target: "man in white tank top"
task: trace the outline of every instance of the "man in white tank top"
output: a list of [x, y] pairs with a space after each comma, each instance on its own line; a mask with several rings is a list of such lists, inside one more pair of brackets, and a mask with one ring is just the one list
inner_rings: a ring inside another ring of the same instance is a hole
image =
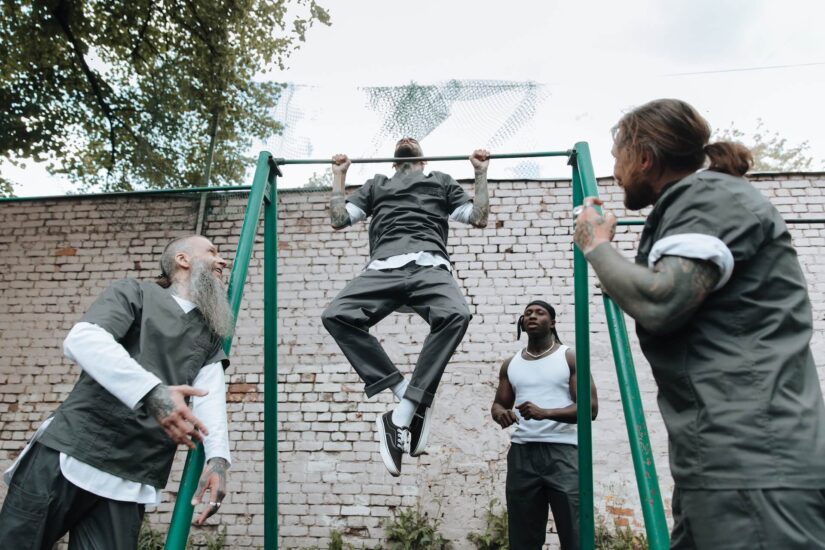
[[[576, 376], [575, 351], [561, 343], [557, 333], [554, 308], [542, 300], [533, 300], [527, 307], [517, 323], [517, 336], [522, 330], [528, 334], [528, 345], [512, 357], [505, 360], [500, 370], [499, 384], [491, 410], [492, 418], [504, 429], [516, 423], [516, 428], [511, 435], [506, 485], [510, 548], [521, 550], [540, 550], [545, 542], [549, 507], [552, 511], [562, 550], [579, 549], [579, 504], [577, 438]], [[591, 378], [592, 419], [596, 418], [598, 407], [596, 389]]]

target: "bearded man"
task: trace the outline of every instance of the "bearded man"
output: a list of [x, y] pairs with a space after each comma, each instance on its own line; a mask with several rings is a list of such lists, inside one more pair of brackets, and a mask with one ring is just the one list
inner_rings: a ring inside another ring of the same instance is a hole
[[[482, 228], [486, 226], [489, 212], [487, 181], [489, 154], [486, 150], [476, 150], [468, 157], [475, 171], [474, 198], [470, 198], [451, 176], [438, 172], [425, 173], [421, 147], [415, 139], [405, 137], [397, 142], [394, 157], [411, 160], [394, 163], [395, 174], [390, 178], [378, 174], [345, 200], [345, 180], [350, 161], [344, 154], [332, 158], [334, 179], [330, 203], [330, 220], [333, 228], [339, 230], [370, 217], [369, 236], [370, 258], [364, 270], [339, 293], [322, 315], [322, 321], [364, 383], [366, 396], [370, 397], [389, 388], [400, 402], [398, 407], [377, 417], [377, 432], [382, 460], [392, 476], [400, 476], [402, 455], [418, 456], [423, 453], [428, 439], [433, 399], [446, 366], [466, 331], [472, 317], [461, 290], [451, 273], [451, 265], [447, 251], [448, 221], [452, 220]], [[429, 325], [431, 330], [425, 341], [411, 377], [405, 379], [368, 329], [401, 307], [417, 312]]]
[[65, 533], [70, 532], [70, 549], [135, 549], [145, 506], [158, 504], [169, 475], [178, 443], [194, 449], [196, 441], [203, 441], [207, 462], [193, 505], [209, 492], [209, 503], [194, 522], [199, 525], [218, 510], [225, 494], [227, 472], [230, 463], [226, 414], [224, 369], [230, 364], [221, 346], [234, 325], [222, 277], [226, 262], [207, 238], [189, 235], [169, 242], [161, 256], [161, 277], [153, 283], [128, 279], [116, 282], [99, 296], [64, 340], [64, 354], [81, 368], [80, 378], [67, 398], [41, 427], [4, 477], [10, 488], [0, 514], [0, 548], [50, 549]]

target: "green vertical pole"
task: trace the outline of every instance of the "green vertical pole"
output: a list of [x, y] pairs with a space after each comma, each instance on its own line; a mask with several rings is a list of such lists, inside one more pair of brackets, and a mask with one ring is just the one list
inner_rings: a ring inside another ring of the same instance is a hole
[[[650, 550], [666, 550], [669, 546], [669, 536], [650, 443], [647, 431], [643, 408], [622, 312], [606, 294], [603, 298], [616, 368], [628, 434], [649, 546]], [[581, 142], [575, 145], [578, 172], [583, 195], [597, 197], [598, 193], [587, 143]], [[582, 253], [576, 248], [577, 254]]]
[[281, 175], [278, 166], [272, 163], [270, 174], [269, 196], [265, 211], [264, 240], [264, 523], [264, 550], [278, 550], [278, 504], [277, 461], [278, 439], [277, 416], [277, 250], [278, 239], [277, 224], [277, 176]]
[[[580, 550], [593, 550], [595, 538], [593, 495], [592, 442], [590, 378], [589, 303], [588, 280], [588, 266], [583, 254], [578, 248], [574, 246], [574, 276], [576, 361], [577, 383], [577, 392], [576, 396], [577, 408], [579, 482]], [[572, 179], [573, 208], [582, 204], [584, 195], [580, 173], [578, 165], [583, 162], [590, 162], [589, 157], [580, 157], [575, 153], [569, 160], [573, 166]]]
[[[239, 311], [249, 264], [266, 189], [270, 154], [262, 151], [259, 156], [258, 163], [238, 244], [238, 248], [233, 262], [228, 289], [228, 299], [235, 319]], [[185, 550], [194, 509], [190, 502], [195, 493], [204, 463], [204, 453], [202, 443], [196, 449], [188, 453], [165, 545], [165, 550]], [[224, 349], [228, 356], [232, 343], [232, 334], [224, 340]]]

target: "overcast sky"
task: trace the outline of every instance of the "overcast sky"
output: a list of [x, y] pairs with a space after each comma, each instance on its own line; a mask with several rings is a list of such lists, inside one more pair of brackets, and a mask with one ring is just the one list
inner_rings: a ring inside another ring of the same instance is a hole
[[[816, 169], [825, 169], [825, 42], [821, 25], [825, 19], [825, 2], [796, 0], [680, 1], [644, 0], [609, 2], [419, 0], [407, 3], [373, 0], [353, 0], [335, 3], [318, 0], [331, 11], [332, 27], [315, 26], [308, 34], [307, 43], [290, 58], [287, 71], [270, 73], [266, 77], [309, 87], [317, 112], [301, 127], [316, 159], [341, 151], [355, 156], [372, 152], [374, 133], [369, 114], [352, 107], [360, 87], [443, 83], [452, 79], [530, 81], [544, 84], [541, 106], [530, 123], [528, 144], [536, 150], [565, 149], [578, 141], [589, 141], [597, 175], [609, 175], [612, 170], [609, 130], [625, 110], [661, 96], [686, 99], [704, 114], [714, 128], [735, 127], [752, 134], [760, 117], [768, 130], [779, 132], [791, 145], [809, 141]], [[436, 155], [463, 154], [485, 144], [483, 135], [445, 127], [445, 131], [428, 136], [423, 143], [426, 153]], [[43, 168], [30, 166], [24, 171], [4, 169], [4, 175], [19, 183], [15, 190], [20, 196], [60, 194], [69, 189], [67, 182], [45, 176]], [[253, 145], [253, 157], [263, 147], [282, 157], [283, 138]], [[568, 171], [559, 160], [555, 168], [541, 171], [542, 176], [566, 175]], [[301, 174], [282, 183], [299, 185], [306, 180]], [[465, 173], [448, 169], [457, 177], [470, 175]]]

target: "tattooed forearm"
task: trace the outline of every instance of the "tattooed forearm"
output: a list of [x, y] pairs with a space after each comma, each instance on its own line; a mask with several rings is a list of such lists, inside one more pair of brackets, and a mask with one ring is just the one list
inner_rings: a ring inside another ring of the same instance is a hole
[[350, 218], [345, 206], [346, 202], [343, 191], [341, 190], [334, 189], [331, 195], [329, 209], [331, 226], [335, 229], [339, 229], [347, 226], [350, 222]]
[[208, 470], [219, 475], [224, 478], [226, 477], [227, 471], [229, 469], [229, 465], [228, 461], [223, 458], [216, 457], [210, 459], [207, 464]]
[[489, 211], [489, 200], [487, 176], [487, 170], [482, 170], [475, 173], [473, 208], [469, 220], [471, 225], [478, 228], [486, 227], [488, 221]]
[[710, 262], [667, 255], [657, 262], [653, 270], [632, 263], [623, 257], [609, 243], [603, 243], [592, 250], [586, 257], [596, 272], [605, 291], [618, 305], [648, 331], [658, 334], [668, 333], [678, 329], [688, 322], [690, 318], [711, 292], [720, 276], [718, 268]]
[[147, 412], [157, 419], [161, 419], [170, 415], [174, 409], [174, 404], [172, 400], [168, 386], [160, 384], [152, 389], [146, 396], [144, 401]]

